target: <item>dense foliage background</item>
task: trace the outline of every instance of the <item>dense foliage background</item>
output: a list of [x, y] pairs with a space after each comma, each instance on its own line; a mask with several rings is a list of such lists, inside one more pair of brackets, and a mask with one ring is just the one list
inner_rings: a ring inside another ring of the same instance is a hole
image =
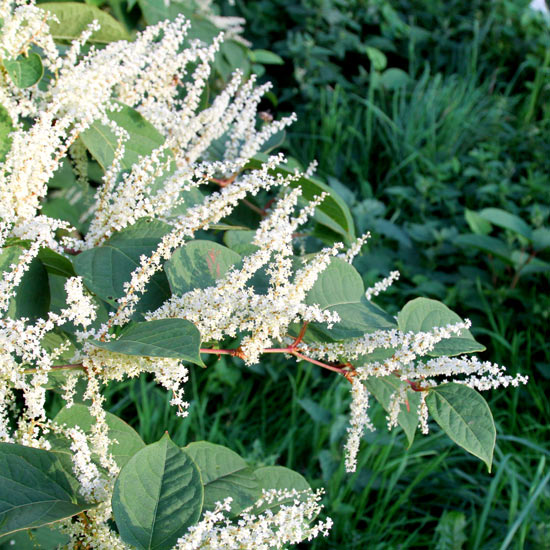
[[[299, 118], [280, 147], [304, 166], [315, 157], [319, 162], [319, 173], [350, 206], [359, 233], [370, 229], [373, 236], [357, 261], [369, 285], [396, 268], [402, 277], [386, 296], [385, 308], [396, 311], [410, 298], [419, 295], [441, 299], [461, 315], [472, 319], [477, 338], [489, 348], [481, 358], [507, 365], [512, 374], [519, 371], [530, 376], [530, 385], [497, 393], [491, 403], [499, 433], [492, 475], [480, 462], [454, 446], [436, 428], [409, 447], [400, 429], [389, 434], [383, 429], [367, 436], [356, 475], [345, 475], [342, 451], [349, 391], [344, 384], [312, 366], [272, 361], [250, 368], [225, 357], [211, 361], [206, 372], [193, 369], [188, 397], [193, 400], [189, 417], [181, 421], [169, 405], [170, 396], [145, 377], [107, 388], [110, 410], [132, 424], [148, 444], [158, 440], [167, 428], [176, 444], [202, 439], [227, 445], [256, 465], [281, 464], [300, 471], [313, 485], [327, 487], [325, 507], [336, 524], [330, 537], [316, 542], [313, 547], [386, 549], [401, 548], [537, 548], [550, 548], [549, 401], [550, 375], [549, 320], [550, 228], [549, 143], [550, 19], [529, 9], [527, 0], [460, 1], [426, 0], [237, 0], [236, 5], [211, 6], [222, 14], [246, 17], [244, 37], [252, 43], [249, 49], [231, 41], [217, 61], [217, 78], [211, 85], [221, 88], [231, 69], [238, 66], [276, 84], [265, 116], [297, 112]], [[186, 1], [166, 7], [160, 2], [113, 0], [102, 6], [132, 30], [182, 11], [193, 16], [205, 37], [218, 31], [198, 13], [198, 7]], [[374, 414], [383, 427], [384, 411]], [[52, 414], [60, 406], [54, 399], [51, 403]]]

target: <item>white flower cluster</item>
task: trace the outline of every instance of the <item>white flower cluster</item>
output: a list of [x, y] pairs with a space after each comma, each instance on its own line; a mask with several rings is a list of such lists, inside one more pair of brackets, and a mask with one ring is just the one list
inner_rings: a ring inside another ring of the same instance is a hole
[[[230, 512], [231, 496], [223, 502], [218, 502], [214, 510], [206, 513], [201, 521], [190, 528], [188, 533], [179, 540], [174, 550], [239, 550], [243, 549], [266, 550], [286, 548], [288, 544], [296, 544], [304, 540], [311, 540], [320, 535], [327, 535], [332, 525], [331, 518], [312, 524], [321, 510], [320, 500], [323, 492], [287, 490], [264, 490], [262, 498], [252, 506], [241, 513], [235, 523], [231, 522], [225, 514]], [[254, 512], [262, 509], [267, 505], [279, 504], [278, 510], [274, 512], [268, 509], [263, 512]]]
[[[176, 317], [188, 319], [199, 328], [203, 340], [219, 341], [228, 336], [234, 337], [239, 334], [246, 334], [241, 343], [241, 357], [249, 364], [257, 362], [262, 352], [276, 341], [282, 341], [290, 324], [296, 322], [326, 322], [331, 325], [340, 319], [336, 314], [322, 311], [316, 306], [309, 306], [304, 303], [307, 293], [312, 287], [319, 273], [327, 267], [331, 256], [335, 255], [340, 245], [323, 250], [294, 273], [292, 269], [293, 235], [298, 227], [306, 221], [323, 197], [307, 206], [295, 217], [290, 216], [302, 191], [298, 187], [278, 201], [272, 211], [262, 220], [253, 241], [260, 250], [244, 258], [241, 269], [233, 268], [215, 286], [204, 289], [195, 289], [181, 296], [173, 296], [160, 308], [148, 316], [148, 320]], [[269, 287], [265, 293], [258, 292], [251, 286], [246, 286], [251, 277], [266, 265], [269, 278]]]
[[367, 289], [365, 293], [365, 297], [370, 301], [373, 296], [378, 296], [380, 293], [385, 291], [399, 278], [400, 274], [398, 271], [392, 271], [389, 276], [376, 283], [373, 287]]
[[[388, 429], [397, 426], [397, 418], [401, 410], [401, 405], [407, 402], [407, 390], [412, 381], [421, 381], [419, 385], [413, 382], [411, 388], [420, 393], [420, 403], [418, 412], [419, 424], [423, 433], [428, 433], [428, 413], [425, 401], [427, 390], [440, 384], [450, 382], [462, 383], [479, 391], [500, 387], [515, 386], [527, 383], [527, 377], [520, 375], [513, 376], [505, 375], [505, 368], [489, 362], [480, 362], [476, 357], [442, 357], [423, 359], [443, 340], [458, 336], [471, 326], [470, 320], [435, 328], [428, 332], [406, 333], [396, 329], [375, 331], [358, 338], [336, 343], [316, 344], [302, 344], [299, 348], [304, 355], [333, 362], [352, 361], [355, 365], [350, 373], [352, 380], [351, 426], [348, 430], [348, 441], [346, 445], [346, 471], [355, 471], [356, 459], [360, 441], [365, 428], [372, 429], [372, 425], [368, 419], [369, 393], [362, 382], [372, 377], [395, 376], [404, 383], [391, 397], [388, 418]], [[380, 349], [391, 350], [392, 354], [388, 359], [377, 361], [369, 361], [367, 356]]]

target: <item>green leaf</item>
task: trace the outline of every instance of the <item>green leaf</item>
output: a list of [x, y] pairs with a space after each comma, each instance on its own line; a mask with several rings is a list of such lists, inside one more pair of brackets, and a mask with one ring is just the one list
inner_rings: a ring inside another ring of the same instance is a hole
[[[390, 412], [391, 396], [402, 387], [405, 383], [393, 376], [387, 376], [385, 377], [374, 377], [368, 378], [365, 382], [367, 389], [376, 399], [388, 413]], [[420, 397], [418, 393], [409, 389], [407, 392], [407, 397], [409, 404], [409, 410], [407, 410], [406, 404], [401, 404], [400, 412], [397, 418], [398, 423], [404, 431], [410, 447], [413, 443], [417, 427], [419, 422], [418, 415], [418, 407], [420, 403]]]
[[65, 277], [71, 277], [76, 275], [71, 260], [49, 248], [44, 247], [39, 250], [38, 258], [46, 269], [48, 273]]
[[252, 505], [261, 495], [258, 480], [254, 472], [238, 454], [223, 446], [202, 441], [191, 443], [182, 449], [191, 457], [199, 469], [204, 487], [204, 510], [213, 510], [216, 502], [222, 501], [230, 495], [233, 499], [231, 505], [231, 512], [233, 516], [237, 515], [245, 508]]
[[121, 333], [117, 339], [104, 342], [96, 341], [90, 341], [93, 345], [110, 351], [127, 355], [140, 356], [177, 358], [205, 367], [200, 357], [200, 347], [201, 339], [199, 330], [190, 322], [184, 319], [169, 318], [144, 322], [133, 323]]
[[[112, 413], [106, 412], [106, 423], [109, 429], [109, 437], [110, 441], [109, 450], [118, 466], [123, 467], [135, 453], [145, 447], [145, 443], [134, 429], [121, 419]], [[87, 434], [91, 433], [95, 420], [90, 413], [88, 407], [82, 404], [75, 404], [70, 407], [63, 407], [54, 418], [54, 422], [60, 425], [65, 424], [68, 428], [78, 426]], [[52, 445], [56, 451], [62, 451], [72, 454], [70, 447], [70, 441], [63, 437], [54, 437], [51, 439]]]
[[[84, 284], [95, 294], [110, 304], [116, 307], [116, 299], [125, 295], [124, 283], [130, 281], [132, 272], [140, 265], [140, 255], [150, 256], [156, 249], [162, 238], [171, 231], [171, 226], [160, 221], [147, 218], [142, 218], [133, 225], [115, 234], [101, 246], [84, 251], [75, 257], [73, 261], [74, 268], [77, 274], [83, 277]], [[156, 310], [170, 295], [168, 280], [163, 272], [157, 272], [146, 286], [145, 291], [136, 307], [138, 313]]]
[[337, 312], [341, 320], [329, 330], [325, 324], [313, 323], [308, 330], [309, 336], [337, 340], [359, 337], [367, 333], [382, 329], [395, 327], [395, 323], [392, 318], [381, 309], [364, 298], [364, 285], [361, 277], [355, 268], [350, 264], [339, 258], [333, 258], [328, 266], [319, 276], [306, 298], [306, 304], [311, 305], [317, 304], [321, 309]]
[[387, 64], [387, 57], [383, 52], [376, 48], [369, 46], [368, 45], [365, 49], [367, 55], [373, 67], [377, 71], [382, 71], [386, 68]]
[[238, 263], [241, 259], [240, 255], [226, 247], [212, 241], [202, 240], [193, 240], [177, 250], [165, 265], [165, 270], [172, 292], [179, 295], [183, 294], [197, 288], [203, 289], [215, 285], [217, 280], [224, 276], [232, 266]]
[[532, 230], [526, 222], [525, 222], [519, 217], [515, 215], [498, 208], [484, 208], [479, 214], [479, 216], [492, 224], [502, 228], [507, 229], [524, 237], [530, 242], [532, 238]]
[[539, 227], [533, 231], [532, 237], [533, 245], [534, 249], [538, 251], [542, 250], [546, 248], [550, 248], [550, 228], [546, 227]]
[[20, 88], [27, 88], [32, 86], [39, 82], [44, 73], [41, 56], [34, 52], [30, 52], [27, 56], [21, 55], [16, 58], [11, 60], [5, 59], [3, 62], [5, 68], [14, 84]]
[[[35, 258], [30, 263], [28, 269], [24, 274], [19, 285], [16, 287], [15, 295], [11, 298], [7, 312], [8, 316], [13, 319], [18, 319], [24, 317], [29, 318], [32, 322], [38, 318], [46, 316], [49, 308], [50, 300], [50, 293], [48, 283], [48, 273], [39, 259]], [[11, 265], [17, 264], [20, 256], [25, 249], [21, 246], [10, 246], [0, 251], [0, 276], [3, 271], [11, 272]]]
[[114, 518], [120, 534], [123, 540], [141, 550], [163, 550], [172, 548], [180, 537], [186, 533], [188, 528], [196, 523], [200, 517], [203, 504], [204, 493], [199, 470], [191, 458], [179, 448], [166, 435], [159, 441], [144, 448], [134, 455], [122, 469], [115, 483], [112, 501]]
[[0, 105], [0, 162], [4, 162], [8, 153], [10, 150], [12, 141], [8, 134], [14, 131], [13, 123], [7, 111], [3, 105]]
[[472, 232], [476, 234], [483, 235], [488, 235], [491, 231], [492, 227], [490, 222], [485, 219], [478, 213], [465, 208], [465, 218]]
[[270, 51], [262, 49], [255, 50], [249, 51], [249, 57], [253, 63], [258, 63], [264, 65], [271, 64], [280, 65], [284, 65], [284, 60], [278, 55]]
[[39, 4], [41, 8], [56, 16], [60, 23], [50, 20], [48, 22], [51, 34], [55, 40], [62, 40], [71, 41], [80, 37], [81, 35], [94, 20], [98, 21], [100, 25], [100, 29], [94, 32], [88, 40], [89, 43], [97, 43], [104, 44], [115, 41], [122, 40], [129, 40], [129, 36], [124, 27], [124, 26], [106, 12], [94, 6], [78, 2], [49, 2]]
[[[313, 217], [317, 222], [335, 232], [349, 242], [353, 241], [355, 237], [355, 231], [353, 218], [344, 200], [327, 185], [316, 178], [301, 177], [300, 179], [289, 182], [288, 186], [292, 188], [301, 187], [302, 191], [301, 202], [309, 202], [323, 193], [323, 192], [328, 194], [324, 200], [317, 208]], [[249, 169], [257, 169], [267, 160], [268, 156], [260, 152], [250, 160], [246, 168]], [[275, 174], [290, 175], [295, 172], [290, 167], [280, 166], [274, 172]]]
[[[398, 315], [398, 325], [400, 330], [404, 332], [428, 332], [437, 327], [444, 327], [450, 324], [456, 324], [463, 320], [440, 301], [424, 298], [417, 298], [407, 303]], [[444, 356], [454, 356], [468, 353], [485, 351], [485, 347], [476, 341], [469, 330], [463, 330], [459, 335], [440, 341], [428, 355], [433, 357]]]
[[467, 249], [474, 248], [481, 250], [490, 255], [498, 257], [499, 259], [508, 264], [512, 264], [513, 263], [510, 258], [511, 254], [510, 248], [500, 239], [486, 235], [468, 234], [464, 234], [456, 237], [454, 241], [456, 245]]
[[78, 493], [78, 483], [72, 473], [72, 463], [68, 456], [47, 451], [8, 443], [0, 443], [0, 536], [24, 529], [43, 526], [72, 516], [92, 506], [82, 500]]
[[[256, 469], [255, 473], [260, 485], [260, 490], [264, 490], [277, 489], [275, 490], [295, 489], [298, 491], [305, 491], [311, 488], [303, 476], [288, 468], [280, 466], [267, 466]], [[274, 514], [279, 510], [281, 505], [292, 505], [296, 497], [286, 499], [269, 504], [265, 502], [262, 506], [254, 508], [254, 513], [258, 514], [270, 509]]]
[[69, 543], [70, 539], [68, 535], [62, 533], [53, 526], [47, 526], [36, 529], [18, 531], [0, 538], [0, 549], [3, 550], [57, 550], [61, 547], [65, 547]]
[[430, 390], [426, 398], [426, 402], [430, 413], [441, 428], [454, 442], [484, 462], [491, 472], [493, 453], [496, 440], [496, 430], [490, 409], [486, 401], [477, 391], [463, 384], [449, 383], [437, 387]]
[[223, 240], [228, 247], [243, 256], [249, 255], [255, 252], [260, 248], [251, 243], [255, 235], [255, 231], [251, 230], [229, 230], [224, 233]]
[[[164, 143], [164, 137], [140, 113], [128, 106], [121, 104], [121, 110], [110, 112], [107, 117], [129, 133], [129, 139], [124, 142], [125, 151], [120, 165], [122, 170], [130, 170], [134, 164], [138, 163], [140, 157], [145, 157]], [[80, 134], [80, 138], [93, 156], [104, 170], [112, 164], [118, 145], [118, 139], [110, 128], [96, 121], [86, 130]]]

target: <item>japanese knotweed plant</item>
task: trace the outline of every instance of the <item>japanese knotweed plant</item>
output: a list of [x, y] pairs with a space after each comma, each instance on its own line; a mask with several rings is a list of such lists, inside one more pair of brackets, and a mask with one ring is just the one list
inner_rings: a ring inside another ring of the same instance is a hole
[[[389, 429], [399, 424], [412, 442], [417, 427], [428, 432], [428, 413], [454, 441], [490, 465], [496, 434], [489, 407], [477, 391], [524, 382], [526, 378], [505, 376], [503, 368], [465, 355], [483, 349], [469, 332], [469, 325], [440, 302], [419, 298], [408, 303], [394, 319], [370, 301], [396, 278], [396, 273], [365, 292], [361, 276], [351, 263], [368, 236], [355, 239], [350, 215], [342, 201], [309, 172], [291, 171], [282, 155], [266, 156], [261, 149], [295, 117], [275, 121], [257, 115], [258, 104], [270, 85], [257, 86], [237, 71], [220, 93], [208, 99], [210, 69], [222, 37], [209, 44], [185, 38], [188, 25], [183, 17], [146, 28], [132, 40], [111, 41], [117, 24], [104, 13], [84, 4], [42, 4], [48, 9], [24, 1], [0, 3], [0, 105], [1, 142], [0, 193], [1, 242], [0, 325], [0, 535], [19, 536], [16, 532], [54, 524], [57, 538], [45, 547], [116, 549], [279, 548], [329, 532], [331, 520], [318, 521], [320, 492], [313, 492], [301, 476], [282, 467], [252, 468], [228, 448], [196, 441], [181, 450], [167, 436], [147, 447], [132, 428], [103, 408], [102, 388], [111, 381], [148, 373], [170, 393], [181, 417], [186, 415], [185, 386], [191, 365], [203, 368], [206, 354], [233, 356], [251, 365], [267, 354], [282, 354], [281, 360], [306, 361], [335, 373], [352, 390], [351, 416], [345, 457], [347, 470], [353, 472], [363, 430], [372, 428], [367, 412], [371, 395], [387, 410]], [[96, 10], [103, 27], [93, 20], [76, 39], [67, 40], [66, 8], [73, 17]], [[66, 405], [54, 418], [47, 417], [46, 392], [58, 391]], [[328, 245], [315, 253], [303, 252], [306, 235], [310, 241]]]

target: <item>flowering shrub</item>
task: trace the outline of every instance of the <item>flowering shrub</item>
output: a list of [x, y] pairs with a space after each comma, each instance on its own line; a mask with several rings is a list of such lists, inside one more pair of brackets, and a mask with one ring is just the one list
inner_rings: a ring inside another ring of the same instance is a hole
[[[72, 19], [91, 6], [4, 1], [0, 6], [2, 71], [0, 88], [2, 153], [0, 173], [1, 292], [0, 489], [0, 535], [55, 524], [66, 548], [279, 548], [329, 532], [331, 520], [318, 520], [321, 492], [313, 492], [301, 476], [283, 467], [250, 468], [234, 451], [202, 441], [180, 449], [167, 436], [147, 447], [132, 428], [104, 409], [103, 385], [147, 372], [172, 395], [172, 405], [186, 416], [185, 386], [191, 366], [204, 367], [203, 357], [226, 354], [253, 365], [268, 353], [311, 363], [341, 376], [352, 391], [351, 416], [346, 447], [346, 469], [353, 472], [364, 429], [373, 429], [367, 412], [371, 395], [387, 410], [388, 428], [401, 425], [411, 442], [418, 427], [428, 432], [428, 413], [456, 443], [491, 466], [496, 433], [490, 410], [478, 391], [527, 381], [505, 375], [504, 368], [465, 355], [483, 350], [469, 331], [470, 325], [441, 303], [421, 298], [410, 301], [394, 319], [371, 301], [397, 278], [396, 272], [367, 291], [352, 262], [369, 235], [356, 239], [345, 203], [312, 175], [313, 167], [303, 173], [291, 170], [281, 155], [269, 156], [261, 149], [295, 117], [275, 121], [258, 115], [258, 104], [270, 85], [257, 86], [238, 71], [212, 100], [207, 98], [210, 70], [222, 37], [209, 44], [186, 38], [188, 24], [183, 17], [148, 27], [132, 41], [124, 39], [124, 30], [103, 13], [69, 41], [67, 8]], [[57, 391], [66, 404], [53, 419], [46, 416], [46, 392]], [[307, 249], [324, 241], [325, 247], [311, 253]]]

